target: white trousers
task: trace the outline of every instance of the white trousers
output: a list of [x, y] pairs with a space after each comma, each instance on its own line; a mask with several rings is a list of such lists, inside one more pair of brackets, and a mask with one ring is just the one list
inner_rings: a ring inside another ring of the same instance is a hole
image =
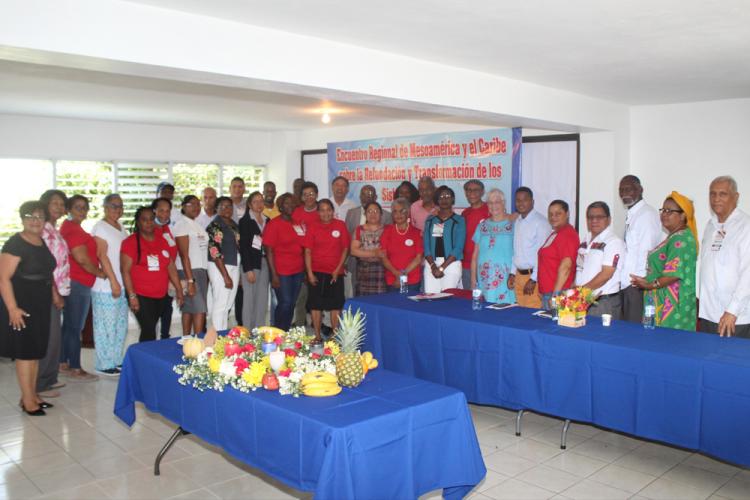
[[212, 325], [219, 331], [227, 329], [229, 312], [234, 303], [240, 279], [239, 270], [239, 266], [225, 265], [226, 269], [233, 283], [232, 289], [226, 289], [223, 278], [219, 268], [212, 262], [208, 262], [209, 289], [210, 293], [209, 309]]
[[[425, 263], [423, 272], [424, 280], [424, 289], [425, 293], [438, 293], [446, 289], [455, 288], [461, 288], [462, 274], [462, 265], [460, 260], [456, 260], [444, 269], [443, 277], [439, 279], [435, 278], [432, 273], [429, 265]], [[435, 264], [439, 266], [444, 262], [444, 258], [440, 257], [434, 259]]]

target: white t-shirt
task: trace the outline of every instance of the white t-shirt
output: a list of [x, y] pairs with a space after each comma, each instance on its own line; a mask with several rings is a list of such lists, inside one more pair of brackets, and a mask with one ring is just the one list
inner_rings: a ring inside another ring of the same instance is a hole
[[[204, 227], [195, 220], [185, 216], [176, 225], [173, 233], [175, 237], [188, 236], [189, 242], [189, 247], [188, 252], [192, 269], [207, 269], [207, 249], [208, 235]], [[178, 255], [176, 264], [178, 270], [182, 270], [182, 260]]]
[[[122, 286], [123, 284], [120, 265], [120, 250], [122, 241], [129, 236], [122, 226], [118, 230], [103, 220], [99, 220], [93, 227], [90, 234], [107, 242], [107, 255], [118, 283]], [[108, 279], [97, 278], [92, 288], [93, 292], [111, 293], [111, 285]]]
[[346, 215], [349, 210], [357, 206], [351, 199], [345, 198], [341, 205], [338, 205], [336, 201], [331, 196], [331, 201], [334, 207], [334, 217], [339, 220], [344, 221], [346, 220]]
[[608, 281], [593, 292], [608, 295], [619, 292], [621, 277], [625, 254], [625, 245], [622, 239], [615, 235], [611, 227], [608, 227], [595, 238], [589, 232], [585, 241], [579, 247], [577, 259], [576, 285], [581, 286], [586, 284], [600, 272], [603, 266], [615, 267], [615, 272]]

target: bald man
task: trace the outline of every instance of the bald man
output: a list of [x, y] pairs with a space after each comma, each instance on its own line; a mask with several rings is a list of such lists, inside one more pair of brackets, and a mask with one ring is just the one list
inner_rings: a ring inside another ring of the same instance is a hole
[[203, 189], [202, 198], [202, 208], [200, 214], [196, 217], [196, 221], [203, 227], [206, 228], [216, 215], [216, 208], [215, 206], [217, 197], [217, 193], [215, 189], [211, 187], [207, 187]]

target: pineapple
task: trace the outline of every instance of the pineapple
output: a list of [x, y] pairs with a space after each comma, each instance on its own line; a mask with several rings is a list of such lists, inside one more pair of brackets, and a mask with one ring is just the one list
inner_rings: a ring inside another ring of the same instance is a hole
[[341, 353], [336, 359], [336, 371], [339, 383], [343, 386], [350, 387], [355, 387], [359, 385], [364, 377], [364, 370], [359, 349], [364, 339], [365, 315], [358, 309], [356, 313], [352, 313], [351, 307], [347, 310], [342, 311], [338, 327], [336, 332], [335, 339], [339, 344], [341, 349]]

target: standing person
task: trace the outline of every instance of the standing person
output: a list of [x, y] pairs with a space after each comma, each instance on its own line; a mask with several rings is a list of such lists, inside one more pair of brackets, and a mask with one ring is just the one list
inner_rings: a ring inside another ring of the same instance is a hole
[[227, 197], [218, 197], [217, 202], [217, 216], [207, 228], [208, 238], [208, 274], [212, 299], [211, 322], [217, 330], [227, 330], [229, 313], [236, 296], [240, 278], [239, 229], [232, 218], [233, 210], [233, 201]]
[[278, 198], [277, 203], [281, 212], [280, 216], [268, 222], [263, 234], [263, 241], [266, 251], [271, 279], [271, 284], [277, 299], [277, 304], [273, 320], [273, 325], [284, 330], [288, 330], [293, 320], [294, 307], [301, 287], [304, 270], [304, 263], [302, 242], [306, 232], [300, 226], [293, 223], [292, 216], [295, 206], [294, 196], [288, 192]]
[[[345, 222], [351, 238], [354, 237], [356, 229], [361, 225], [366, 223], [366, 212], [365, 207], [374, 202], [377, 202], [377, 193], [375, 187], [368, 184], [361, 187], [359, 195], [360, 205], [349, 210], [346, 215]], [[355, 292], [358, 288], [357, 267], [357, 259], [349, 259], [347, 266], [348, 275], [345, 279], [345, 296], [348, 298], [354, 296]], [[383, 210], [381, 221], [384, 225], [392, 223], [392, 218], [390, 212]]]
[[302, 197], [302, 193], [303, 185], [305, 182], [303, 178], [297, 178], [293, 180], [292, 188], [293, 200], [295, 203], [295, 208], [303, 203]]
[[309, 290], [306, 307], [310, 311], [316, 340], [321, 341], [322, 311], [330, 311], [332, 331], [336, 331], [338, 324], [338, 317], [344, 303], [344, 289], [342, 277], [344, 273], [344, 264], [348, 255], [350, 244], [350, 237], [345, 225], [342, 221], [334, 218], [334, 205], [329, 199], [323, 199], [318, 204], [320, 221], [309, 227], [303, 241], [305, 266], [309, 285]]
[[58, 220], [65, 215], [67, 197], [61, 190], [49, 190], [42, 194], [40, 201], [46, 209], [46, 215], [47, 219], [42, 232], [42, 238], [57, 262], [53, 274], [54, 281], [58, 294], [54, 295], [50, 311], [50, 326], [49, 341], [46, 355], [39, 362], [39, 371], [37, 379], [37, 391], [41, 397], [57, 397], [60, 393], [56, 390], [65, 386], [64, 382], [59, 382], [58, 375], [62, 337], [61, 329], [62, 311], [64, 304], [64, 298], [70, 294], [70, 274], [69, 251], [67, 244], [56, 226]]
[[338, 176], [332, 180], [331, 191], [333, 195], [332, 201], [334, 206], [334, 215], [337, 220], [345, 221], [346, 217], [348, 211], [356, 206], [354, 202], [347, 198], [349, 190], [349, 180], [342, 176]]
[[619, 295], [623, 259], [625, 251], [625, 244], [614, 232], [610, 226], [611, 218], [609, 206], [604, 202], [598, 201], [590, 204], [586, 210], [587, 225], [589, 231], [586, 238], [579, 246], [575, 282], [577, 286], [583, 286], [593, 290], [594, 294], [598, 296], [597, 301], [589, 307], [588, 314], [595, 316], [609, 314], [615, 319], [620, 319], [622, 309]]
[[182, 307], [182, 330], [183, 336], [199, 333], [205, 331], [207, 308], [208, 279], [208, 234], [204, 226], [197, 222], [197, 217], [201, 210], [200, 202], [196, 196], [188, 195], [183, 198], [181, 205], [182, 218], [175, 227], [174, 232], [180, 258], [176, 262], [178, 276], [182, 283], [183, 293], [187, 290]]
[[[175, 262], [177, 259], [178, 251], [177, 244], [172, 231], [172, 201], [166, 198], [158, 198], [153, 201], [151, 206], [155, 214], [156, 233], [166, 241], [170, 258]], [[171, 298], [175, 297], [175, 292], [171, 287], [168, 292], [170, 299], [165, 303], [160, 320], [160, 339], [169, 339], [173, 312], [173, 307]]]
[[[471, 273], [472, 260], [474, 253], [475, 243], [473, 239], [476, 229], [480, 222], [490, 216], [488, 205], [483, 200], [485, 189], [484, 184], [478, 180], [474, 179], [466, 182], [463, 186], [466, 198], [470, 206], [461, 212], [462, 217], [464, 217], [466, 224], [466, 236], [462, 261], [462, 281], [464, 288], [472, 284]], [[505, 203], [505, 198], [503, 194], [503, 203]], [[504, 279], [508, 279], [507, 274]]]
[[416, 202], [419, 198], [419, 192], [415, 186], [411, 182], [407, 181], [403, 181], [395, 190], [394, 199], [403, 198], [407, 200], [410, 204]]
[[[246, 186], [244, 180], [240, 177], [234, 177], [230, 183], [230, 196], [233, 206], [232, 220], [237, 224], [246, 211], [246, 200], [244, 196], [246, 192]], [[235, 318], [238, 325], [243, 325], [242, 311], [243, 297], [243, 291], [242, 287], [235, 283], [236, 287], [234, 294], [234, 308]]]
[[538, 252], [545, 240], [552, 230], [546, 217], [534, 209], [534, 202], [533, 193], [530, 188], [521, 186], [515, 191], [515, 201], [516, 209], [520, 217], [516, 218], [513, 242], [513, 264], [510, 282], [514, 289], [518, 304], [523, 307], [540, 309], [542, 305], [537, 281], [538, 277]]
[[569, 207], [566, 201], [560, 200], [553, 200], [548, 207], [548, 220], [552, 230], [538, 251], [538, 285], [539, 291], [542, 295], [542, 307], [552, 309], [552, 297], [561, 291], [570, 288], [574, 281], [576, 272], [575, 265], [580, 240], [577, 232], [569, 222]]
[[[442, 186], [434, 192], [434, 203], [438, 208], [437, 214], [427, 218], [424, 227], [424, 253], [427, 264], [424, 269], [424, 292], [429, 293], [438, 293], [446, 289], [461, 287], [462, 268], [461, 261], [466, 234], [465, 222], [464, 218], [454, 213], [455, 194], [452, 189], [447, 186]], [[414, 213], [414, 205], [411, 212]]]
[[29, 416], [45, 416], [44, 408], [50, 408], [54, 406], [42, 400], [36, 390], [39, 365], [39, 360], [45, 357], [49, 341], [50, 325], [50, 312], [53, 299], [60, 301], [52, 276], [57, 262], [41, 238], [45, 222], [45, 207], [40, 201], [23, 202], [19, 210], [23, 227], [22, 231], [14, 235], [4, 244], [0, 258], [0, 336], [0, 355], [14, 359], [21, 396], [20, 407]]
[[506, 210], [506, 202], [504, 194], [501, 190], [493, 188], [488, 192], [487, 203], [490, 216], [478, 223], [472, 237], [475, 245], [470, 258], [470, 281], [464, 287], [470, 285], [472, 290], [477, 288], [481, 291], [485, 301], [492, 303], [515, 303], [516, 299], [514, 289], [510, 280], [513, 256], [513, 247], [514, 225], [513, 220]]
[[428, 176], [423, 176], [418, 183], [418, 190], [420, 199], [411, 204], [411, 223], [421, 231], [424, 231], [425, 221], [431, 216], [436, 214], [438, 210], [437, 204], [434, 200], [435, 188], [435, 184], [432, 178]]
[[264, 206], [263, 215], [270, 220], [276, 217], [280, 214], [279, 210], [275, 203], [277, 192], [275, 183], [271, 181], [266, 181], [263, 186], [263, 196]]
[[409, 217], [410, 211], [410, 204], [407, 198], [398, 198], [392, 203], [393, 224], [385, 226], [381, 239], [382, 259], [385, 270], [385, 276], [386, 284], [393, 289], [400, 289], [400, 282], [401, 276], [407, 276], [407, 293], [413, 294], [419, 292], [421, 283], [423, 251], [424, 247], [420, 231], [410, 223]]
[[80, 363], [81, 335], [91, 304], [91, 289], [97, 277], [105, 279], [106, 275], [99, 266], [96, 243], [93, 237], [82, 228], [81, 224], [87, 217], [89, 209], [89, 200], [81, 195], [75, 195], [68, 199], [67, 210], [70, 217], [62, 223], [60, 231], [70, 250], [69, 260], [71, 268], [71, 293], [65, 300], [62, 327], [62, 342], [60, 372], [74, 380], [81, 381], [93, 381], [99, 378], [95, 375], [90, 374], [83, 370]]
[[97, 255], [107, 279], [97, 278], [92, 290], [92, 303], [93, 331], [96, 357], [95, 364], [96, 371], [108, 376], [114, 376], [120, 373], [119, 367], [122, 363], [124, 352], [124, 346], [128, 325], [128, 302], [124, 293], [120, 265], [120, 257], [121, 245], [128, 234], [119, 221], [123, 213], [123, 199], [117, 194], [109, 194], [103, 200], [104, 218], [95, 224], [91, 233], [97, 245]]
[[250, 329], [266, 324], [266, 315], [268, 311], [269, 271], [263, 248], [263, 232], [269, 220], [264, 214], [264, 196], [256, 190], [248, 198], [248, 206], [245, 214], [240, 220], [239, 226], [240, 236], [240, 249], [242, 268], [241, 282], [244, 290], [243, 299], [243, 318], [246, 326]]
[[123, 282], [127, 294], [129, 307], [136, 317], [140, 328], [139, 342], [156, 340], [156, 327], [166, 302], [172, 300], [168, 295], [168, 283], [172, 283], [176, 290], [176, 302], [181, 306], [183, 302], [183, 291], [180, 285], [174, 260], [170, 257], [168, 245], [156, 228], [154, 210], [149, 206], [142, 206], [135, 211], [134, 232], [121, 243], [120, 263]]
[[619, 195], [623, 204], [627, 209], [624, 237], [625, 245], [625, 253], [621, 278], [621, 289], [622, 319], [632, 322], [641, 323], [643, 313], [643, 291], [631, 283], [630, 275], [645, 276], [647, 271], [647, 260], [649, 252], [658, 245], [664, 236], [659, 214], [656, 209], [646, 203], [643, 199], [643, 188], [638, 177], [631, 175], [626, 175], [621, 180], [619, 186]]
[[207, 187], [203, 189], [202, 198], [202, 208], [199, 215], [194, 220], [204, 229], [207, 227], [216, 215], [216, 204], [217, 194], [215, 189], [211, 187]]
[[175, 190], [174, 186], [170, 183], [166, 182], [162, 182], [157, 186], [156, 193], [156, 199], [164, 198], [170, 201], [170, 215], [168, 224], [172, 230], [181, 216], [181, 213], [177, 207], [173, 207], [174, 203], [173, 202]]
[[[300, 227], [306, 232], [308, 228], [316, 224], [320, 221], [317, 198], [318, 194], [318, 190], [317, 185], [311, 182], [303, 182], [301, 192], [302, 205], [296, 207], [292, 215], [293, 222]], [[308, 289], [306, 279], [304, 279], [296, 303], [294, 317], [294, 324], [297, 326], [306, 326], [307, 322], [307, 308], [306, 308]]]
[[713, 180], [709, 189], [709, 200], [712, 214], [704, 232], [700, 257], [701, 261], [700, 272], [699, 331], [728, 336], [750, 338], [750, 251], [750, 217], [744, 212], [737, 208], [739, 196], [736, 180], [729, 176], [720, 176]]
[[632, 283], [652, 297], [655, 308], [655, 324], [659, 326], [695, 332], [697, 315], [696, 304], [696, 282], [697, 232], [692, 201], [674, 190], [664, 201], [660, 210], [662, 225], [668, 233], [667, 238], [654, 248], [648, 255], [648, 271], [646, 276], [631, 275]]
[[354, 292], [356, 296], [377, 294], [386, 292], [385, 270], [383, 266], [380, 242], [384, 229], [382, 222], [382, 207], [376, 202], [370, 202], [365, 208], [366, 220], [364, 224], [357, 226], [354, 236], [351, 240], [350, 249], [351, 256], [356, 259], [357, 273], [356, 289]]

